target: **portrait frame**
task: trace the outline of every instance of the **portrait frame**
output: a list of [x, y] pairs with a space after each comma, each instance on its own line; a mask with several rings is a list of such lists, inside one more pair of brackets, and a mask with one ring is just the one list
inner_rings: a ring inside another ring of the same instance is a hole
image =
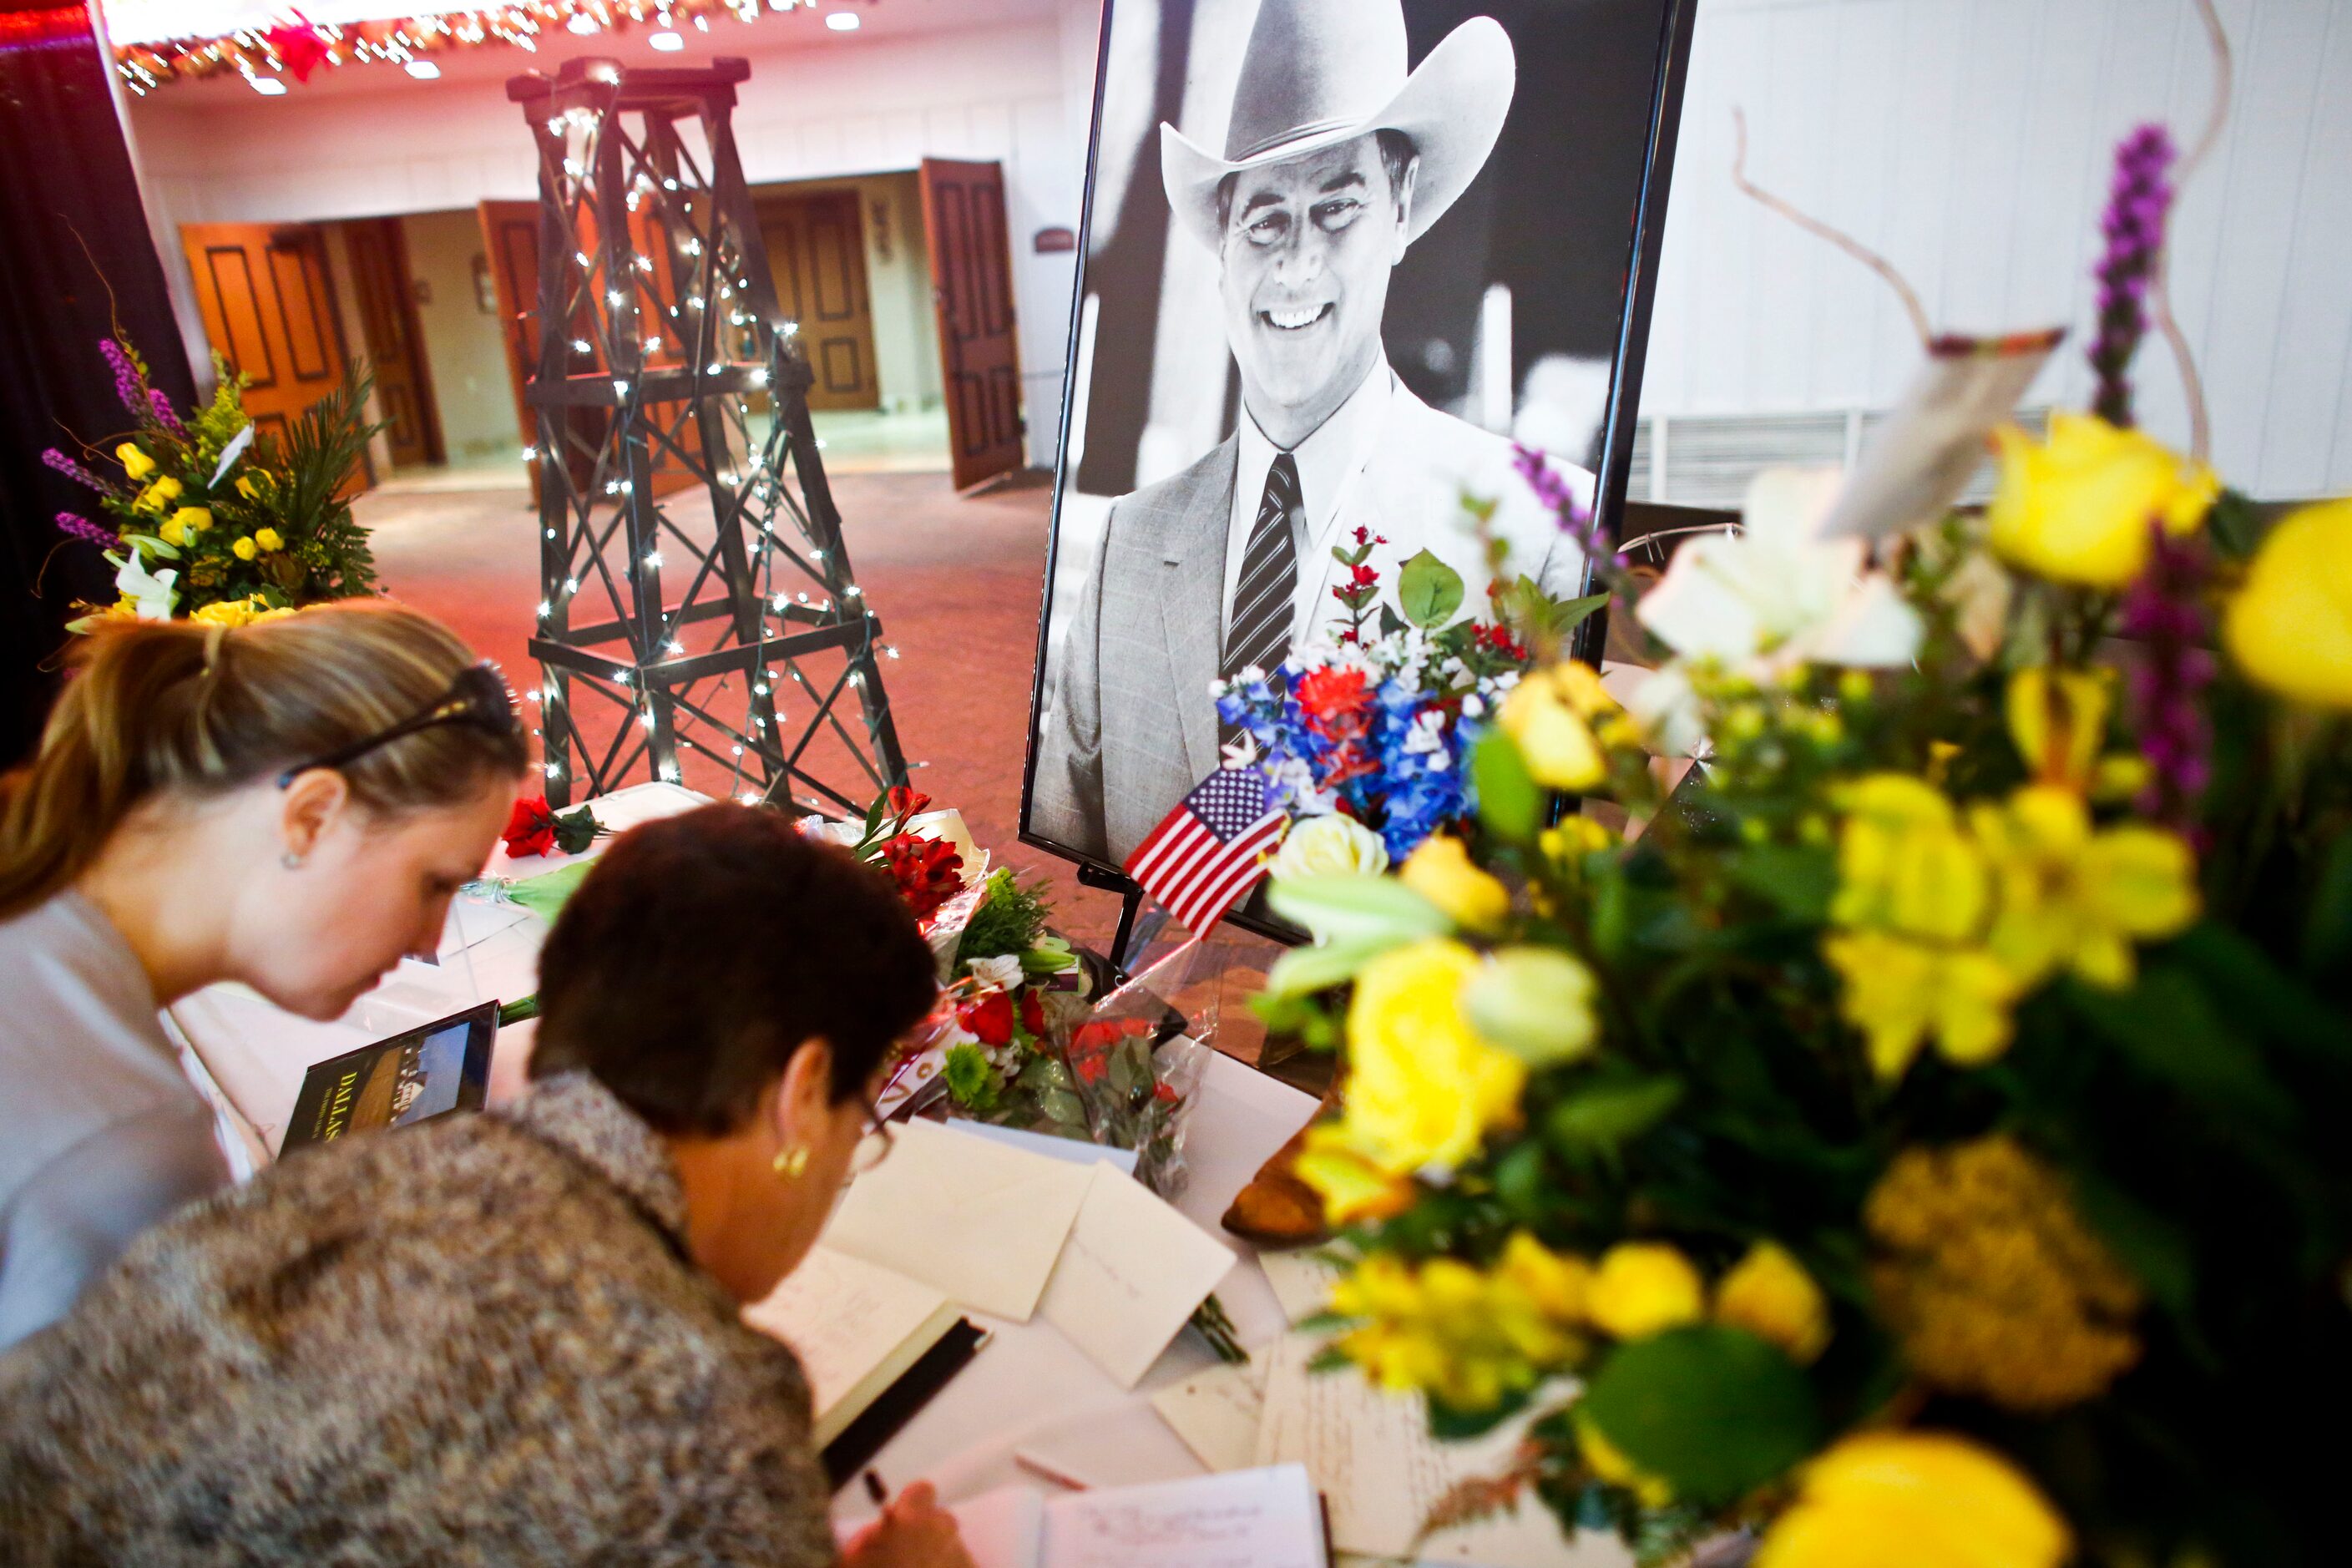
[[[1594, 505], [1602, 539], [1619, 538], [1633, 460], [1635, 426], [1696, 0], [1585, 0], [1585, 9], [1624, 11], [1619, 28], [1648, 52], [1648, 79], [1638, 97], [1639, 120], [1626, 116], [1613, 169], [1630, 200], [1622, 221], [1594, 241], [1622, 279], [1614, 292], [1614, 329], [1606, 341], [1607, 383], [1594, 419], [1589, 464], [1595, 476]], [[1074, 490], [1101, 356], [1088, 317], [1101, 292], [1089, 279], [1097, 266], [1098, 204], [1105, 192], [1106, 121], [1114, 81], [1113, 47], [1122, 16], [1147, 10], [1163, 26], [1173, 16], [1188, 26], [1200, 0], [1103, 0], [1087, 162], [1081, 201], [1052, 510], [1022, 788], [1019, 840], [1075, 864], [1083, 884], [1124, 894], [1131, 915], [1139, 894], [1118, 863], [1116, 848], [1072, 843], [1037, 826], [1040, 753], [1051, 696], [1058, 599], [1067, 591], [1073, 568]], [[1280, 942], [1296, 942], [1303, 933], [1244, 902], [1223, 917], [1234, 924]], [[1575, 633], [1575, 656], [1595, 659], [1606, 632], [1605, 616], [1593, 616]], [[1439, 0], [1400, 0], [1408, 15], [1424, 7], [1458, 15], [1464, 7]], [[1122, 180], [1128, 189], [1157, 174], [1137, 168], [1131, 153]], [[1470, 9], [1528, 12], [1524, 1]], [[1593, 64], [1594, 71], [1622, 66], [1628, 55]], [[1172, 807], [1193, 780], [1173, 791], [1162, 810]], [[1097, 531], [1076, 542], [1079, 549], [1094, 549]], [[1523, 94], [1532, 83], [1523, 75], [1517, 85]]]

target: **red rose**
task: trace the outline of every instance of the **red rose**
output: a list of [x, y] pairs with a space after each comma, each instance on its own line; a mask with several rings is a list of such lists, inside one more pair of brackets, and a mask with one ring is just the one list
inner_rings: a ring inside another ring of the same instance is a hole
[[1011, 1044], [1014, 1019], [1014, 1008], [1011, 998], [1003, 991], [992, 990], [958, 1005], [959, 1022], [984, 1044], [993, 1047]]
[[556, 830], [551, 812], [543, 795], [515, 801], [502, 837], [509, 854], [517, 858], [547, 854], [556, 847]]
[[960, 853], [948, 844], [912, 834], [899, 834], [880, 846], [885, 868], [919, 920], [928, 917], [961, 890], [961, 858]]
[[1022, 1025], [1033, 1037], [1042, 1038], [1045, 1032], [1045, 1025], [1040, 994], [1034, 988], [1024, 988], [1020, 999], [1020, 1014]]

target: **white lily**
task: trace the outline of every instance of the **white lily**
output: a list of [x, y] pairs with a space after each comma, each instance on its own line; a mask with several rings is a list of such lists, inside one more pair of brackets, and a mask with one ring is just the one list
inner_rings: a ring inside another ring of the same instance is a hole
[[1024, 974], [1018, 955], [1004, 954], [970, 960], [968, 964], [971, 974], [984, 985], [1010, 993], [1016, 990], [1023, 984]]
[[177, 600], [175, 583], [177, 573], [173, 568], [150, 574], [144, 564], [143, 558], [134, 551], [127, 558], [109, 552], [106, 558], [119, 565], [115, 584], [120, 595], [134, 601], [136, 618], [142, 620], [171, 620]]
[[251, 445], [256, 437], [257, 426], [249, 422], [225, 447], [208, 488], [217, 488], [231, 468]]
[[1885, 573], [1865, 570], [1867, 545], [1860, 540], [1821, 541], [1816, 532], [1836, 499], [1841, 480], [1839, 470], [1778, 468], [1760, 473], [1749, 487], [1739, 534], [1692, 539], [1677, 552], [1661, 582], [1640, 600], [1639, 621], [1684, 659], [1712, 659], [1727, 669], [1763, 678], [1803, 661], [1859, 668], [1897, 668], [1912, 661], [1925, 631], [1922, 623]]

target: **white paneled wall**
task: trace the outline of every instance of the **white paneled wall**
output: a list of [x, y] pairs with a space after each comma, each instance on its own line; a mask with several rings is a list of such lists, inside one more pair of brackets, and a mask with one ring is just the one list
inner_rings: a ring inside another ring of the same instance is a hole
[[[1094, 5], [1072, 0], [1066, 18], [788, 52], [748, 50], [753, 68], [732, 121], [748, 180], [754, 184], [911, 168], [925, 155], [1003, 161], [1034, 460], [1050, 464], [1055, 450], [1074, 269], [1072, 256], [1034, 254], [1029, 238], [1040, 227], [1077, 225], [1090, 100]], [[443, 79], [425, 89], [363, 92], [175, 106], [169, 89], [134, 104], [133, 125], [151, 201], [168, 226], [204, 221], [299, 221], [467, 208], [487, 198], [529, 198], [536, 193], [533, 153], [521, 114], [496, 79]], [[1069, 34], [1084, 37], [1084, 79], [1072, 84]], [[190, 321], [193, 348], [202, 353], [201, 324]]]
[[[1730, 180], [1733, 105], [1748, 118], [1750, 177], [1885, 253], [1916, 288], [1938, 330], [1995, 331], [2067, 322], [2078, 332], [2027, 396], [2028, 405], [2081, 405], [2089, 391], [2078, 342], [2092, 315], [2098, 223], [2114, 143], [2141, 121], [2164, 120], [2186, 145], [2202, 127], [2210, 100], [2210, 59], [2189, 0], [1700, 0], [1642, 406], [1671, 436], [1675, 420], [1876, 411], [1898, 396], [1918, 357], [1905, 312], [1870, 272], [1738, 194]], [[2343, 0], [2221, 0], [2237, 57], [2237, 106], [2228, 132], [2174, 213], [2172, 285], [2177, 311], [2207, 382], [2218, 466], [2260, 497], [2352, 493], [2352, 4]], [[2186, 443], [2186, 405], [2167, 349], [2151, 342], [2137, 369], [2143, 423], [2164, 438]]]

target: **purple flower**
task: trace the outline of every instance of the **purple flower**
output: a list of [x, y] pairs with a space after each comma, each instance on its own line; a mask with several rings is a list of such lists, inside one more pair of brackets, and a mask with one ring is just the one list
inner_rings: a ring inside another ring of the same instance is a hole
[[1559, 517], [1560, 528], [1575, 536], [1588, 559], [1622, 568], [1626, 564], [1622, 554], [1601, 548], [1593, 510], [1578, 500], [1565, 478], [1553, 468], [1543, 452], [1514, 442], [1514, 468], [1528, 483], [1540, 504]]
[[60, 511], [56, 518], [57, 527], [68, 537], [78, 539], [109, 549], [118, 546], [121, 542], [115, 531], [74, 513]]
[[159, 389], [151, 389], [148, 394], [149, 405], [157, 422], [175, 436], [184, 437], [186, 433], [184, 426], [163, 392]]
[[2147, 569], [2125, 594], [2118, 629], [2142, 646], [2129, 671], [2129, 689], [2142, 752], [2154, 775], [2137, 805], [2153, 819], [2179, 830], [2193, 830], [2194, 807], [2212, 778], [2211, 730], [2201, 698], [2214, 677], [2214, 660], [2207, 649], [2211, 636], [2201, 597], [2210, 564], [2197, 542], [2175, 538], [2153, 523], [2154, 542]]
[[58, 448], [52, 447], [44, 450], [42, 461], [53, 469], [91, 489], [107, 491], [110, 487], [74, 459]]
[[2126, 373], [2147, 328], [2146, 296], [2164, 241], [2167, 216], [2175, 193], [2166, 177], [2177, 153], [2165, 126], [2150, 123], [2137, 129], [2116, 146], [2113, 187], [2101, 226], [2106, 247], [2094, 272], [2099, 283], [2098, 328], [2087, 353], [2097, 381], [2093, 410], [2110, 423], [2124, 427], [2133, 423], [2132, 393]]
[[142, 377], [121, 345], [113, 339], [100, 340], [100, 349], [114, 374], [118, 395], [126, 408], [136, 414], [146, 412], [146, 404], [142, 393]]

